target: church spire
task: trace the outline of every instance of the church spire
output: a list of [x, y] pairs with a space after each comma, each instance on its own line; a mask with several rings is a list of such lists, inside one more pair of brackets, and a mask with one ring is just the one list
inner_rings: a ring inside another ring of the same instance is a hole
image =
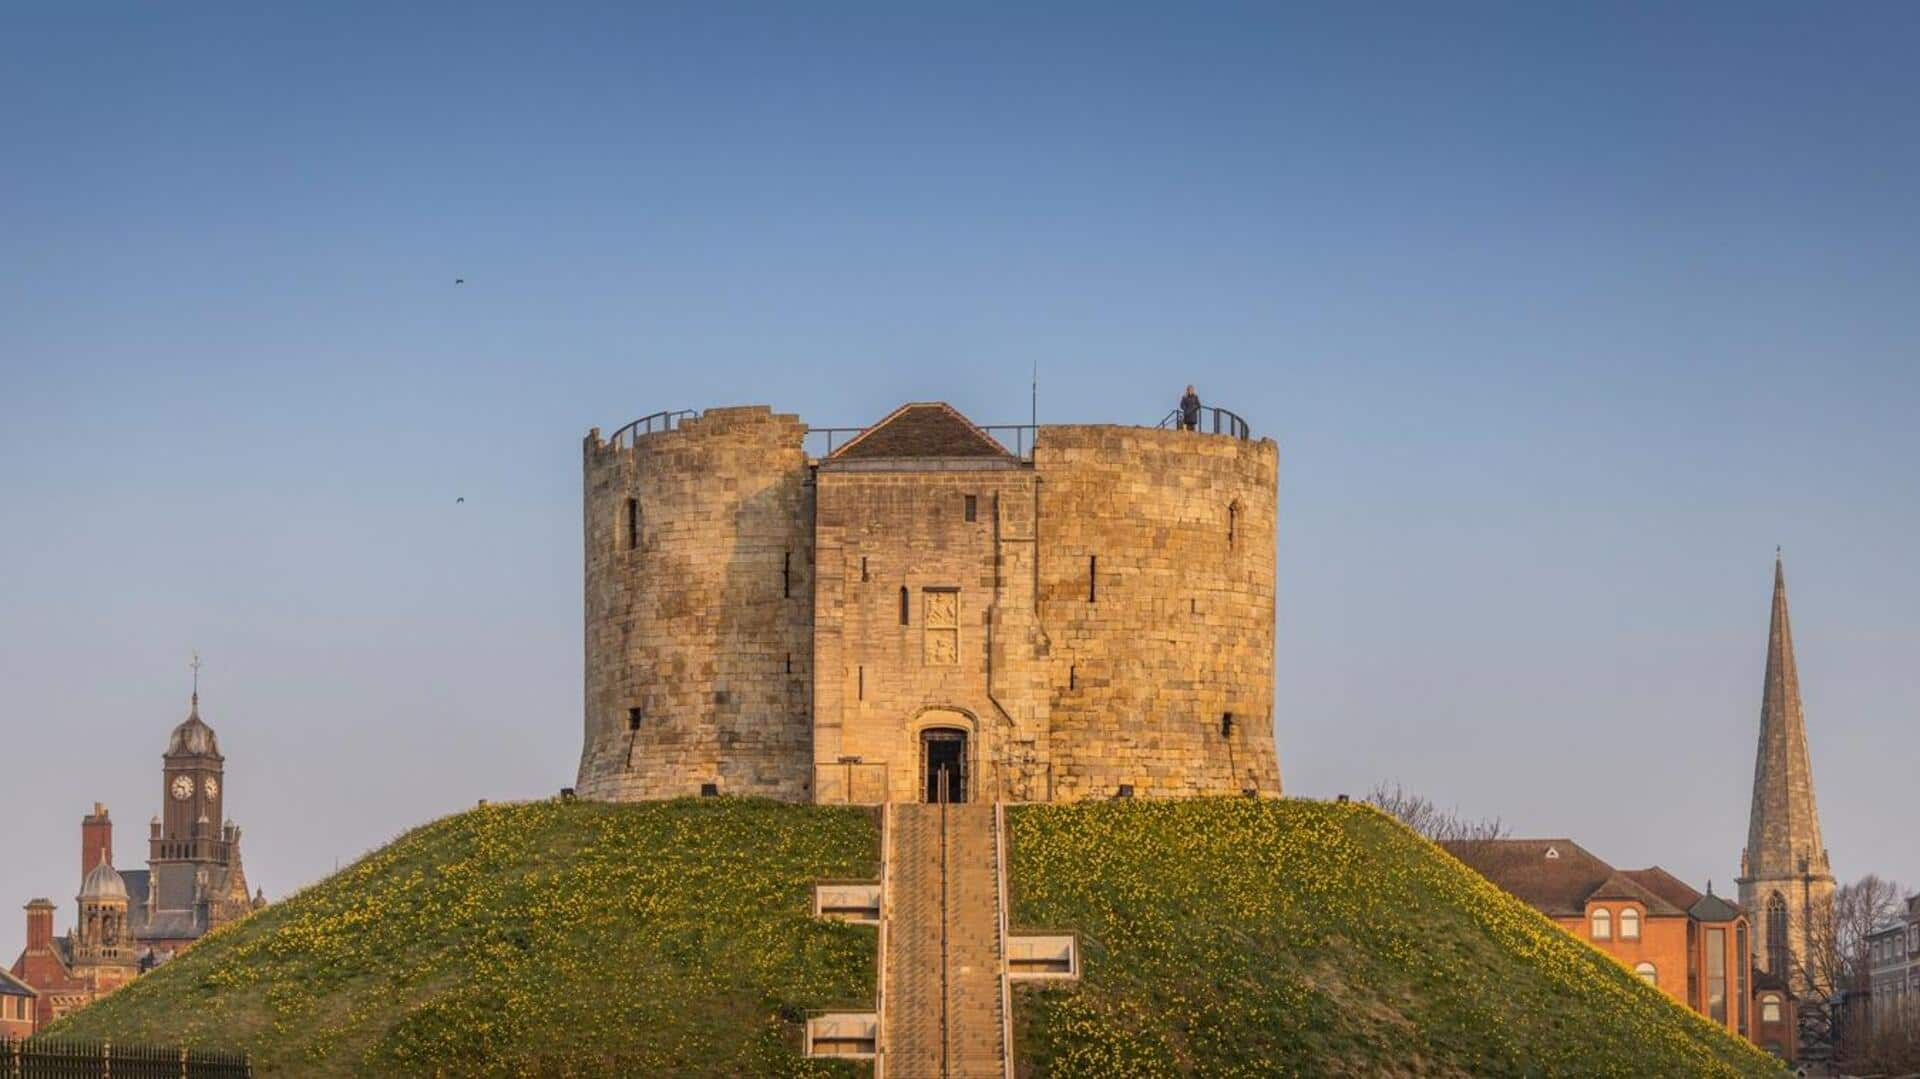
[[1790, 879], [1807, 875], [1831, 879], [1819, 824], [1790, 624], [1782, 559], [1777, 548], [1769, 641], [1764, 680], [1762, 710], [1753, 786], [1748, 843], [1743, 860], [1744, 876], [1759, 879]]

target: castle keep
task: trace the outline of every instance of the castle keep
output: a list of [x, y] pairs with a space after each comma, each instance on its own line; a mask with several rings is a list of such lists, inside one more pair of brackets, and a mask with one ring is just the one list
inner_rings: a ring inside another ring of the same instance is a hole
[[655, 414], [604, 439], [596, 428], [584, 441], [585, 736], [577, 787], [583, 798], [634, 800], [714, 793], [819, 802], [1018, 801], [1281, 792], [1272, 725], [1277, 447], [1222, 411], [1208, 433], [1116, 425], [1054, 425], [1014, 429], [1004, 442], [942, 403], [908, 404], [864, 431], [815, 429], [763, 406]]

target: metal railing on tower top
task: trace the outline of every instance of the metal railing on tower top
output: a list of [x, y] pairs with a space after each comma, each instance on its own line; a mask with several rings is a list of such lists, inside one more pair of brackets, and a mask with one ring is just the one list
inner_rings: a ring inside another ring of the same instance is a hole
[[[661, 410], [639, 418], [616, 430], [607, 440], [609, 446], [629, 449], [639, 437], [676, 429], [686, 421], [701, 416], [699, 409]], [[1214, 406], [1201, 406], [1194, 430], [1233, 437], [1244, 441], [1251, 439], [1250, 426], [1242, 417], [1232, 411]], [[1019, 459], [1030, 461], [1039, 424], [990, 424], [979, 427]], [[820, 457], [830, 456], [836, 449], [871, 429], [867, 427], [831, 427], [811, 426], [806, 429], [809, 451]], [[1156, 429], [1184, 429], [1181, 409], [1175, 408], [1155, 425]]]
[[671, 430], [687, 419], [698, 418], [699, 410], [682, 409], [657, 412], [637, 419], [617, 430], [607, 439], [609, 445], [624, 448], [630, 447], [635, 439], [644, 435]]
[[[1226, 409], [1212, 406], [1201, 406], [1193, 429], [1228, 435], [1244, 441], [1250, 439], [1250, 427], [1242, 417]], [[1182, 410], [1176, 407], [1155, 426], [1160, 429], [1185, 429]]]

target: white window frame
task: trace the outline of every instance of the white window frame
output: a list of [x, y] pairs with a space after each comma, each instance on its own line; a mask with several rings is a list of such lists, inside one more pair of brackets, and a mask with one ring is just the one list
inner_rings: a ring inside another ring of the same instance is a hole
[[1599, 907], [1591, 911], [1588, 917], [1590, 938], [1597, 941], [1613, 941], [1613, 918], [1612, 913], [1608, 908]]
[[1634, 968], [1634, 974], [1647, 984], [1655, 987], [1659, 987], [1658, 973], [1656, 965], [1649, 961], [1641, 961]]
[[1630, 906], [1621, 909], [1618, 916], [1618, 939], [1636, 941], [1641, 940], [1641, 915], [1638, 909]]

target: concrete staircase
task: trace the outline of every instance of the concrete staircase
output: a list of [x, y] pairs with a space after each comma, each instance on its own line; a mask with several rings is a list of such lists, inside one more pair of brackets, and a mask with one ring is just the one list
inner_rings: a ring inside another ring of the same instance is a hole
[[895, 804], [889, 808], [887, 923], [879, 1073], [889, 1079], [1004, 1079], [1009, 1074], [1002, 974], [1000, 871], [996, 817], [993, 805]]

